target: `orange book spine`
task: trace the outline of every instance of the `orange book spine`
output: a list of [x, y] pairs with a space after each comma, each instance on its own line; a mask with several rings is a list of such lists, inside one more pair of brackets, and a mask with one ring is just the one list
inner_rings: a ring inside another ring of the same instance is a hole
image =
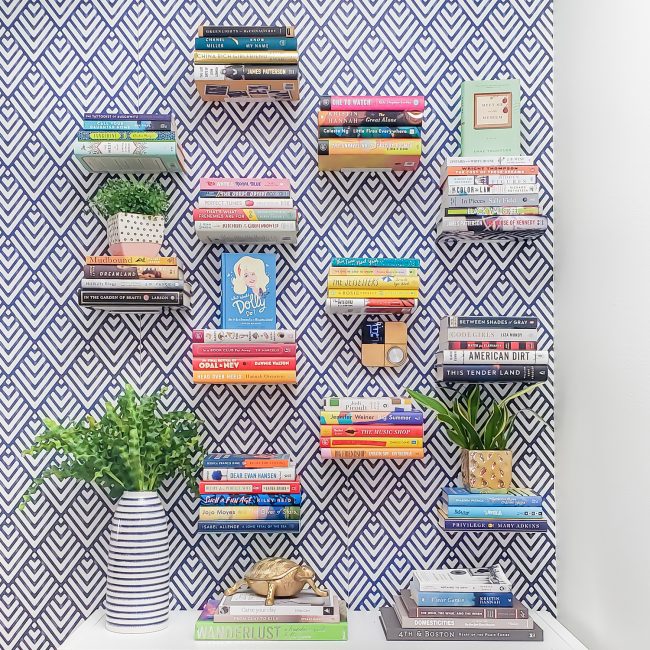
[[292, 383], [296, 382], [296, 371], [285, 370], [287, 371], [193, 371], [193, 383], [222, 384], [269, 384]]

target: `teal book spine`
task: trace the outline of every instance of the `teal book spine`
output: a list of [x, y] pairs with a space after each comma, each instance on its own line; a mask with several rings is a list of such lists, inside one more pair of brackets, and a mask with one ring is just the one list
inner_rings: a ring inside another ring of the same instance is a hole
[[421, 260], [412, 258], [344, 258], [338, 257], [332, 259], [331, 266], [348, 267], [374, 267], [385, 268], [419, 268]]
[[462, 157], [473, 156], [504, 156], [521, 154], [520, 118], [520, 83], [518, 79], [505, 79], [501, 80], [469, 81], [462, 82], [461, 93], [461, 153]]
[[512, 506], [504, 507], [458, 506], [447, 506], [448, 517], [455, 518], [483, 518], [506, 519], [542, 519], [544, 516], [542, 509], [533, 507], [516, 507]]
[[224, 50], [228, 51], [239, 50], [286, 50], [293, 51], [297, 50], [297, 39], [294, 37], [281, 38], [277, 37], [200, 37], [195, 39], [195, 50]]

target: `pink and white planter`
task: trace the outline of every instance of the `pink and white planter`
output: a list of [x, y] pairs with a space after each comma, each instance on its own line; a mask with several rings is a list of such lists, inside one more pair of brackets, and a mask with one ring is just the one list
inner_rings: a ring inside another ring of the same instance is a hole
[[109, 253], [114, 256], [137, 256], [154, 257], [158, 256], [164, 239], [165, 219], [164, 215], [146, 215], [122, 212], [108, 217], [108, 229]]

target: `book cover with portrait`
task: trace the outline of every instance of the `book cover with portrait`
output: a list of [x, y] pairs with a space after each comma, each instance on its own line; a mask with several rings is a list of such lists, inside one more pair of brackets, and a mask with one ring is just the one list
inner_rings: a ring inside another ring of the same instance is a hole
[[266, 254], [222, 253], [222, 329], [276, 329], [276, 262], [274, 254]]

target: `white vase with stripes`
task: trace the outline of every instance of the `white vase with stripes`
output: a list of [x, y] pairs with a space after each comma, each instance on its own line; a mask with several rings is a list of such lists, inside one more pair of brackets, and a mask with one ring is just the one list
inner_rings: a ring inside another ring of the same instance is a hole
[[107, 572], [106, 617], [106, 628], [112, 632], [125, 633], [146, 633], [164, 629], [168, 623], [170, 594], [169, 577], [169, 548], [167, 518], [162, 502], [156, 492], [126, 491], [119, 500], [110, 526], [109, 552]]

